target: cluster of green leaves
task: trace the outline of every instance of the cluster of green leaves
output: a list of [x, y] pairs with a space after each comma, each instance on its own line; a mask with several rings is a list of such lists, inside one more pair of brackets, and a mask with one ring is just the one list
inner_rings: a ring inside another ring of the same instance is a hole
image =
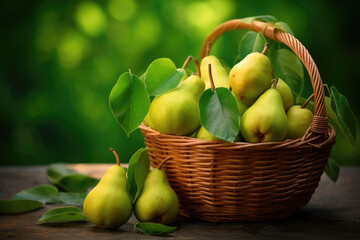
[[109, 101], [110, 108], [115, 118], [128, 136], [141, 124], [149, 110], [150, 104], [150, 97], [154, 97], [167, 92], [177, 87], [177, 86], [185, 74], [186, 73], [184, 69], [177, 69], [174, 63], [168, 58], [160, 58], [153, 61], [148, 67], [145, 73], [139, 77], [130, 71], [122, 74], [110, 92]]
[[[70, 206], [54, 208], [42, 215], [38, 221], [38, 224], [64, 222], [72, 222], [87, 221], [86, 217], [81, 209], [75, 206], [82, 206], [89, 189], [95, 187], [99, 180], [86, 175], [81, 174], [63, 164], [52, 164], [47, 169], [47, 178], [55, 185], [42, 185], [16, 193], [11, 200], [0, 200], [0, 213], [9, 214], [14, 214], [23, 213], [38, 209], [44, 206], [44, 204], [53, 204], [62, 203]], [[129, 166], [127, 170], [129, 189], [129, 193], [134, 203], [141, 191], [150, 168], [150, 163], [146, 148], [141, 148], [133, 155], [129, 162]], [[173, 232], [177, 228], [159, 224], [142, 222], [140, 223], [134, 223], [134, 228], [142, 233], [149, 235], [158, 235]], [[58, 189], [65, 190], [68, 192], [62, 192]]]

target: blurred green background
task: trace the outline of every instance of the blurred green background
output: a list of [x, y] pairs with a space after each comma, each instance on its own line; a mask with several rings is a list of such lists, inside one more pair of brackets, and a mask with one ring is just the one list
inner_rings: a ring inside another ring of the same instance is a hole
[[[24, 1], [13, 0], [1, 2], [0, 83], [1, 165], [33, 165], [57, 162], [84, 162], [97, 163], [114, 161], [112, 154], [107, 150], [112, 145], [119, 154], [122, 162], [127, 162], [132, 154], [140, 147], [145, 146], [139, 129], [128, 138], [113, 117], [108, 106], [108, 94], [119, 76], [130, 68], [134, 74], [141, 75], [154, 59], [162, 57], [170, 57], [179, 68], [188, 55], [199, 56], [201, 44], [214, 27], [226, 20], [259, 15], [272, 15], [290, 25], [296, 36], [307, 48], [316, 62], [325, 83], [336, 86], [348, 99], [357, 117], [359, 118], [359, 66], [360, 47], [354, 26], [357, 10], [349, 1], [284, 1], [240, 1], [230, 0], [184, 1], [175, 0], [159, 1], [114, 0], [94, 1]], [[244, 31], [233, 31], [223, 35], [215, 44], [212, 53], [233, 65], [239, 41]], [[339, 137], [332, 153], [342, 165], [359, 165], [360, 154], [346, 141]], [[308, 80], [304, 96], [310, 95], [311, 88]]]

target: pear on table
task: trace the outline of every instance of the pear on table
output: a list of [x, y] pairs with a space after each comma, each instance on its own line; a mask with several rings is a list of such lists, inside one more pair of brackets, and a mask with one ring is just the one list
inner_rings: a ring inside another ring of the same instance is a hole
[[168, 180], [166, 173], [161, 169], [162, 165], [169, 159], [165, 159], [158, 168], [153, 169], [148, 175], [145, 180], [142, 191], [139, 196], [135, 202], [134, 207], [134, 212], [137, 219], [141, 222], [151, 222], [164, 224], [166, 225], [172, 222], [178, 214], [179, 204], [178, 198], [175, 192], [171, 187]]
[[89, 192], [84, 201], [83, 208], [83, 212], [88, 220], [102, 228], [117, 228], [126, 223], [132, 214], [132, 202], [128, 192], [126, 174], [125, 170], [120, 166], [120, 162], [118, 156], [114, 150], [115, 149], [110, 148], [116, 158], [117, 162], [118, 163], [109, 168], [97, 185]]
[[165, 94], [155, 97], [150, 106], [147, 122], [151, 128], [165, 134], [186, 135], [190, 135], [198, 129], [200, 125], [200, 112], [198, 104], [199, 99], [204, 89], [205, 85], [202, 79], [196, 75], [192, 75], [184, 81], [180, 83], [178, 87]]
[[282, 99], [280, 93], [276, 89], [276, 82], [274, 88], [270, 88], [258, 98], [254, 104], [245, 111], [241, 118], [240, 130], [242, 135], [247, 142], [251, 142], [255, 143], [260, 142], [265, 142], [282, 141], [285, 137], [287, 133], [288, 129], [288, 122], [286, 114], [283, 106]]
[[257, 98], [271, 86], [272, 74], [272, 70], [271, 63], [269, 59], [265, 54], [268, 47], [268, 42], [262, 52], [263, 53], [254, 52], [249, 54], [241, 61], [234, 66], [231, 70], [229, 74], [229, 79], [232, 89], [239, 100], [247, 102], [252, 102]]

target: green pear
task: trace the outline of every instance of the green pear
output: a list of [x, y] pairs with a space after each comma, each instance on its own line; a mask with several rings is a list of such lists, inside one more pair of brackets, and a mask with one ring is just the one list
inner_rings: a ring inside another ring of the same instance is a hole
[[217, 57], [211, 55], [203, 58], [200, 65], [201, 77], [204, 80], [205, 84], [205, 89], [211, 88], [211, 84], [210, 80], [209, 71], [208, 65], [211, 64], [212, 74], [213, 79], [215, 87], [223, 87], [228, 88], [230, 87], [229, 78], [229, 74], [218, 59]]
[[202, 79], [196, 75], [192, 75], [187, 79], [180, 83], [178, 87], [165, 94], [155, 97], [150, 106], [149, 113], [149, 117], [151, 120], [150, 127], [162, 133], [166, 134], [185, 135], [189, 135], [196, 131], [200, 126], [200, 112], [198, 103], [200, 97], [204, 90], [204, 83]]
[[278, 81], [276, 88], [279, 92], [281, 96], [283, 104], [285, 111], [287, 111], [294, 103], [293, 95], [291, 90], [289, 86], [286, 83], [286, 82], [279, 78], [278, 79], [277, 77]]
[[126, 172], [120, 165], [119, 159], [115, 151], [111, 148], [112, 153], [113, 151], [118, 163], [109, 168], [97, 185], [88, 193], [84, 201], [83, 207], [83, 211], [87, 219], [91, 222], [103, 228], [117, 228], [127, 222], [132, 213], [132, 202], [128, 192], [127, 185]]
[[287, 133], [288, 129], [288, 122], [286, 114], [283, 105], [280, 93], [274, 88], [270, 88], [258, 98], [254, 104], [246, 110], [241, 119], [240, 126], [241, 133], [244, 138], [247, 142], [265, 142], [282, 141], [285, 137]]
[[295, 105], [291, 107], [290, 107], [287, 112], [287, 116], [289, 125], [289, 128], [287, 133], [286, 138], [293, 139], [302, 138], [311, 124], [313, 119], [313, 114], [309, 109], [303, 108], [299, 105]]
[[172, 222], [178, 214], [179, 204], [178, 198], [175, 192], [171, 187], [168, 180], [166, 173], [160, 168], [156, 168], [151, 171], [146, 178], [141, 192], [134, 205], [134, 212], [137, 219], [141, 222], [152, 222], [164, 224], [166, 225]]
[[272, 74], [272, 69], [271, 64], [269, 58], [265, 54], [268, 45], [266, 45], [262, 53], [254, 52], [249, 54], [241, 61], [234, 66], [231, 70], [229, 74], [229, 79], [232, 89], [235, 93], [239, 100], [247, 99], [251, 102], [257, 98], [271, 86]]
[[219, 138], [218, 138], [210, 133], [202, 126], [201, 126], [196, 135], [196, 138], [210, 141], [214, 140], [221, 141], [223, 141]]

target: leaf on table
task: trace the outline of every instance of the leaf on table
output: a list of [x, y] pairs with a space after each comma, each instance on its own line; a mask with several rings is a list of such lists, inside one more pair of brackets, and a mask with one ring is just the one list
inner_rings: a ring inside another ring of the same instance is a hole
[[120, 76], [117, 82], [112, 89], [110, 93], [109, 100], [109, 104], [113, 115], [128, 136], [135, 130], [137, 129], [144, 119], [149, 109], [150, 103], [150, 99], [146, 90], [145, 85], [137, 76], [127, 72]]
[[63, 177], [74, 174], [78, 174], [77, 173], [75, 170], [68, 168], [66, 164], [56, 163], [58, 164], [52, 164], [48, 166], [47, 171], [47, 176], [50, 181], [55, 184], [57, 184]]
[[325, 172], [330, 179], [335, 182], [337, 181], [339, 174], [340, 169], [338, 164], [336, 160], [334, 159], [335, 158], [329, 157], [327, 162], [325, 166]]
[[86, 191], [85, 193], [67, 192], [59, 192], [59, 198], [61, 201], [62, 202], [69, 205], [82, 206], [86, 196], [88, 196], [87, 195]]
[[234, 142], [239, 132], [240, 124], [240, 114], [234, 97], [228, 89], [220, 87], [221, 88], [216, 88], [215, 92], [208, 88], [201, 96], [199, 101], [200, 115], [201, 122], [204, 127], [208, 132], [217, 137], [223, 140], [230, 142]]
[[85, 192], [90, 188], [94, 188], [97, 184], [99, 181], [99, 179], [96, 179], [86, 175], [80, 174], [72, 174], [74, 175], [69, 175], [62, 178], [58, 183], [59, 186], [66, 191], [71, 192], [76, 192], [80, 193]]
[[51, 204], [58, 203], [60, 202], [58, 189], [55, 187], [51, 185], [42, 185], [36, 187], [19, 192], [12, 198], [15, 199], [27, 199], [39, 201], [43, 203], [44, 204]]
[[58, 208], [55, 208], [45, 213], [38, 221], [38, 223], [53, 222], [66, 222], [83, 221], [87, 221], [86, 217], [81, 209], [74, 207], [62, 207]]
[[182, 78], [185, 74], [185, 69], [177, 69], [175, 64], [168, 58], [160, 58], [153, 61], [149, 66], [146, 71], [145, 76], [145, 83], [147, 91], [150, 96], [155, 96], [163, 94], [177, 87]]
[[139, 231], [147, 235], [160, 235], [174, 232], [177, 228], [178, 227], [167, 226], [162, 224], [147, 222], [141, 222], [135, 224], [135, 228]]
[[247, 31], [249, 32], [245, 33], [240, 41], [238, 49], [238, 54], [235, 60], [237, 62], [236, 63], [241, 61], [242, 60], [249, 54], [253, 52], [262, 52], [267, 41], [265, 37], [264, 37], [262, 33], [251, 31]]
[[18, 199], [14, 200], [0, 200], [0, 213], [7, 214], [12, 214], [23, 213], [31, 211], [39, 208], [43, 206], [43, 203], [39, 201], [27, 199]]
[[142, 148], [140, 148], [132, 157], [129, 162], [127, 174], [129, 186], [129, 193], [134, 203], [137, 198], [141, 192], [143, 185], [149, 171], [150, 165], [150, 163], [147, 152], [148, 149]]
[[330, 89], [331, 89], [331, 108], [333, 111], [336, 117], [337, 122], [338, 122], [342, 132], [343, 132], [351, 144], [359, 149], [359, 147], [356, 141], [357, 124], [357, 120], [350, 106], [348, 101], [345, 96], [340, 93], [333, 85]]
[[273, 68], [274, 72], [274, 77], [280, 78], [286, 82], [292, 91], [297, 97], [301, 96], [304, 86], [304, 76], [303, 65], [299, 59], [294, 53], [287, 49], [278, 49], [275, 53], [272, 63]]

